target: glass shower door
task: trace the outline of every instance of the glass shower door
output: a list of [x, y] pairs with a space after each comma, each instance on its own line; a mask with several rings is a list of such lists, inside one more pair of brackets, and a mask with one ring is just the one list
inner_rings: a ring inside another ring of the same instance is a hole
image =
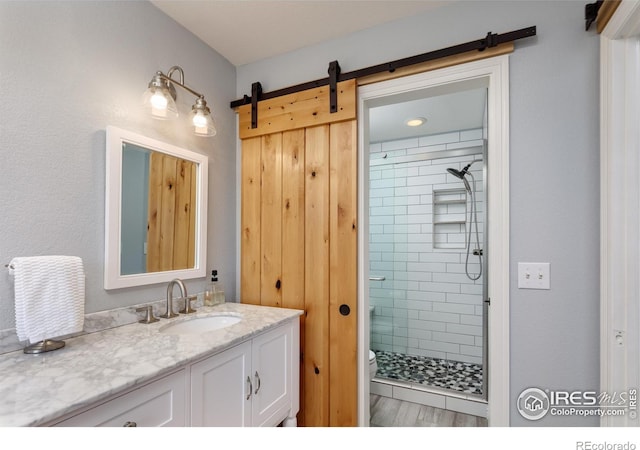
[[[460, 170], [471, 161], [478, 161], [469, 169], [474, 174], [478, 218], [484, 217], [482, 147], [475, 147], [457, 156], [450, 152], [427, 152], [408, 155], [406, 151], [371, 152], [370, 171], [370, 237], [369, 241], [370, 304], [372, 308], [370, 348], [376, 353], [378, 368], [377, 377], [399, 383], [447, 389], [474, 395], [483, 395], [482, 379], [483, 337], [483, 276], [475, 281], [466, 276], [465, 269], [477, 274], [481, 269], [475, 256], [466, 264], [470, 199], [462, 180], [446, 172], [448, 168]], [[482, 237], [484, 220], [480, 220], [479, 232]]]

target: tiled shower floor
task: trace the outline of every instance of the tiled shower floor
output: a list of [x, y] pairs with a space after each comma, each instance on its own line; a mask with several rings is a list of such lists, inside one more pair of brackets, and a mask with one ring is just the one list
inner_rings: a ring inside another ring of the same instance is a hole
[[432, 386], [449, 389], [469, 394], [482, 395], [482, 366], [477, 364], [454, 361], [375, 350], [378, 368], [376, 377], [415, 383], [427, 386]]

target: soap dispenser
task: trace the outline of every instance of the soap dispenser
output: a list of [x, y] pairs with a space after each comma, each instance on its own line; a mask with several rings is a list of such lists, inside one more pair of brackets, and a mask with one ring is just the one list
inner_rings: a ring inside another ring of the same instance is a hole
[[211, 275], [211, 281], [205, 290], [204, 298], [204, 302], [205, 306], [213, 306], [218, 304], [225, 303], [225, 297], [223, 288], [220, 282], [218, 281], [217, 270], [212, 270]]
[[212, 306], [215, 304], [214, 301], [214, 276], [213, 276], [215, 271], [212, 271], [212, 275], [211, 282], [207, 283], [205, 287], [204, 294], [204, 298], [203, 302], [204, 306]]
[[225, 303], [225, 297], [224, 290], [222, 284], [218, 281], [217, 270], [212, 270], [212, 285], [214, 286], [213, 293], [213, 300], [215, 305]]

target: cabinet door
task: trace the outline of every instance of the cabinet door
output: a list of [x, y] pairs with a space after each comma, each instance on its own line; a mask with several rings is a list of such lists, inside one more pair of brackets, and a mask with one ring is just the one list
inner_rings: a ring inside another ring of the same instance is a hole
[[253, 400], [252, 408], [253, 412], [253, 426], [274, 426], [284, 419], [291, 408], [291, 349], [292, 329], [290, 325], [277, 328], [253, 339], [252, 356]]
[[140, 427], [171, 426], [181, 427], [186, 425], [185, 415], [186, 411], [185, 380], [185, 370], [180, 371], [153, 382], [127, 393], [54, 425], [58, 427], [111, 427], [134, 426]]
[[251, 342], [246, 342], [200, 362], [191, 365], [191, 426], [251, 426], [251, 399], [252, 395], [250, 371], [251, 357]]

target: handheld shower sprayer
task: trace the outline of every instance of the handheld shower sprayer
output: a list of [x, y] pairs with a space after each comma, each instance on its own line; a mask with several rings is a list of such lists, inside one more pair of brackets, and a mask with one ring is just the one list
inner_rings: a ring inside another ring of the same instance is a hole
[[462, 180], [464, 184], [467, 191], [471, 194], [471, 188], [465, 176], [469, 173], [469, 169], [471, 166], [475, 161], [473, 161], [468, 164], [461, 170], [459, 170], [452, 168], [448, 168], [447, 171], [452, 175]]
[[[459, 170], [452, 168], [448, 168], [447, 172], [463, 181], [465, 188], [469, 194], [470, 198], [470, 219], [467, 243], [467, 250], [465, 266], [465, 271], [468, 278], [474, 281], [480, 279], [482, 272], [482, 251], [480, 248], [477, 213], [475, 193], [471, 186], [467, 180], [466, 175], [470, 177], [475, 188], [475, 183], [473, 175], [468, 171], [472, 164], [477, 161], [472, 161], [461, 170]], [[478, 256], [479, 265], [480, 269], [478, 275], [471, 275], [469, 272], [469, 257], [471, 248], [472, 228], [473, 223], [475, 226], [475, 230], [477, 254], [475, 250], [473, 254]]]
[[461, 179], [463, 179], [466, 174], [468, 174], [469, 169], [471, 166], [475, 161], [473, 161], [468, 164], [461, 170], [454, 169], [452, 168], [448, 168], [447, 171], [451, 174]]

